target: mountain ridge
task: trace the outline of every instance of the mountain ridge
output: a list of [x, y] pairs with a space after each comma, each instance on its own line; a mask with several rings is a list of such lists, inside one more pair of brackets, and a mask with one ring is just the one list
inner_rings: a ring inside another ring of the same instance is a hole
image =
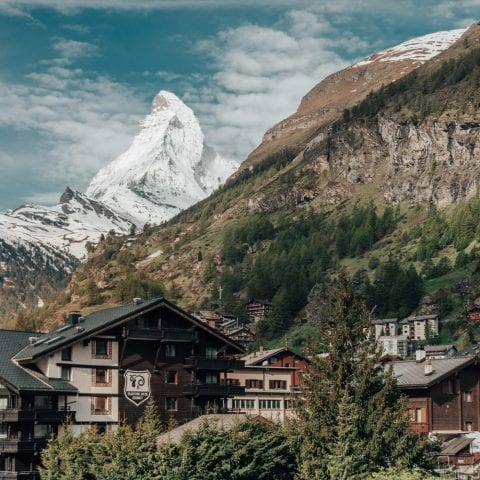
[[[35, 269], [47, 271], [41, 278], [41, 297], [66, 285], [76, 265], [85, 259], [96, 243], [110, 232], [123, 236], [148, 223], [161, 223], [215, 190], [236, 167], [235, 163], [221, 158], [212, 148], [205, 144], [203, 134], [193, 111], [171, 92], [161, 91], [153, 100], [151, 113], [141, 122], [139, 132], [126, 152], [101, 170], [93, 179], [86, 195], [67, 187], [62, 194], [58, 205], [51, 207], [27, 204], [8, 212], [0, 213], [0, 261], [4, 260], [4, 267], [0, 269], [1, 276], [9, 281], [0, 283], [0, 299], [9, 306], [0, 311], [0, 315], [5, 317], [26, 305], [43, 301], [35, 291], [39, 276], [30, 272]], [[34, 250], [38, 266], [27, 257]], [[52, 286], [48, 281], [49, 274], [52, 278]], [[21, 276], [32, 281], [20, 280]]]

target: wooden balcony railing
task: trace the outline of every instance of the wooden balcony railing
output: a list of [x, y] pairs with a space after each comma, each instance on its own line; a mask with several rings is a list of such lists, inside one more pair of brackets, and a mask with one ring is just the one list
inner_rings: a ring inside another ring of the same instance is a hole
[[411, 422], [410, 425], [411, 432], [418, 435], [427, 435], [429, 432], [428, 424], [427, 423], [423, 423]]

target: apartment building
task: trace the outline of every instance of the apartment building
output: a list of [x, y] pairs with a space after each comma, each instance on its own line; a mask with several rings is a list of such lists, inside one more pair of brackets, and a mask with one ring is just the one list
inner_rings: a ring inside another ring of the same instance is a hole
[[265, 418], [275, 421], [282, 421], [293, 413], [295, 398], [298, 394], [301, 381], [301, 373], [305, 370], [307, 360], [286, 347], [272, 350], [262, 350], [245, 355], [240, 359], [245, 363], [244, 367], [228, 373], [228, 379], [230, 383], [245, 388], [245, 396], [235, 396], [227, 400], [227, 410], [256, 415], [260, 415]]
[[172, 418], [181, 423], [211, 409], [215, 409], [225, 404], [227, 397], [242, 397], [245, 388], [227, 381], [227, 372], [244, 367], [244, 362], [234, 357], [245, 352], [242, 347], [207, 324], [193, 317], [165, 299], [160, 298], [144, 302], [138, 301], [128, 305], [102, 310], [84, 317], [78, 312], [72, 313], [65, 325], [47, 334], [34, 334], [26, 332], [0, 331], [0, 408], [0, 438], [0, 478], [38, 478], [35, 470], [39, 452], [49, 435], [56, 432], [66, 416], [70, 416], [74, 431], [78, 432], [92, 425], [101, 430], [110, 429], [124, 420], [133, 425], [141, 418], [148, 398], [154, 398], [161, 417], [166, 422]]

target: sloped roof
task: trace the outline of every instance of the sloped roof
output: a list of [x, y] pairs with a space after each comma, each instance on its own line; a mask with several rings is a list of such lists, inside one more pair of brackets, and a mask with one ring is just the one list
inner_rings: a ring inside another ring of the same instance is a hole
[[448, 345], [426, 345], [424, 348], [425, 352], [434, 353], [446, 352], [456, 347], [450, 344], [446, 344]]
[[35, 333], [4, 330], [0, 330], [0, 382], [4, 383], [17, 391], [51, 392], [53, 391], [74, 393], [78, 390], [67, 382], [60, 379], [51, 379], [38, 372], [20, 366], [11, 359], [17, 352], [29, 344], [29, 338], [35, 335]]
[[248, 354], [241, 357], [241, 360], [245, 361], [245, 366], [258, 366], [262, 365], [262, 363], [270, 358], [275, 356], [283, 352], [289, 352], [294, 355], [303, 359], [304, 357], [298, 354], [286, 346], [281, 348], [273, 349], [253, 352]]
[[241, 353], [245, 351], [243, 347], [217, 330], [210, 327], [204, 322], [192, 316], [175, 305], [161, 297], [152, 300], [116, 307], [104, 309], [85, 316], [77, 325], [65, 325], [53, 331], [46, 334], [30, 334], [29, 336], [35, 335], [39, 338], [33, 345], [29, 345], [24, 348], [15, 355], [14, 359], [20, 362], [27, 362], [40, 357], [52, 351], [57, 350], [82, 339], [91, 337], [112, 326], [126, 320], [130, 317], [141, 313], [163, 304], [179, 312], [197, 326], [220, 338]]
[[473, 438], [467, 438], [462, 436], [460, 437], [455, 437], [449, 440], [442, 444], [441, 449], [440, 456], [446, 455], [450, 456], [451, 455], [455, 455], [459, 453], [467, 447], [473, 442]]
[[383, 319], [376, 319], [372, 322], [378, 325], [381, 325], [386, 324], [399, 322], [397, 321], [400, 319], [396, 318], [387, 318]]
[[250, 416], [243, 413], [235, 413], [233, 414], [210, 414], [202, 415], [182, 425], [160, 435], [157, 440], [159, 444], [170, 443], [179, 443], [186, 432], [191, 432], [196, 431], [206, 424], [210, 424], [224, 431], [228, 431], [243, 422], [249, 420], [266, 425], [273, 425], [273, 422], [259, 415], [255, 416]]
[[259, 299], [252, 298], [247, 304], [248, 305], [254, 303], [260, 304], [268, 306], [271, 306], [272, 304], [273, 303], [267, 300]]
[[453, 357], [441, 359], [434, 359], [430, 360], [434, 371], [429, 375], [425, 375], [425, 362], [417, 362], [413, 360], [393, 362], [391, 365], [393, 369], [393, 373], [400, 388], [406, 389], [413, 388], [427, 388], [437, 383], [453, 373], [464, 368], [479, 359], [475, 356], [470, 356], [466, 357]]

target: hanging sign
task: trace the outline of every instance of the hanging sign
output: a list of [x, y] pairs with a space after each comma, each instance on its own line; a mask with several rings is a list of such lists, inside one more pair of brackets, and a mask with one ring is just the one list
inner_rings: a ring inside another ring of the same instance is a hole
[[150, 384], [151, 374], [149, 370], [141, 371], [126, 370], [124, 374], [124, 393], [126, 398], [137, 406], [138, 406], [149, 399], [151, 395], [151, 388]]

